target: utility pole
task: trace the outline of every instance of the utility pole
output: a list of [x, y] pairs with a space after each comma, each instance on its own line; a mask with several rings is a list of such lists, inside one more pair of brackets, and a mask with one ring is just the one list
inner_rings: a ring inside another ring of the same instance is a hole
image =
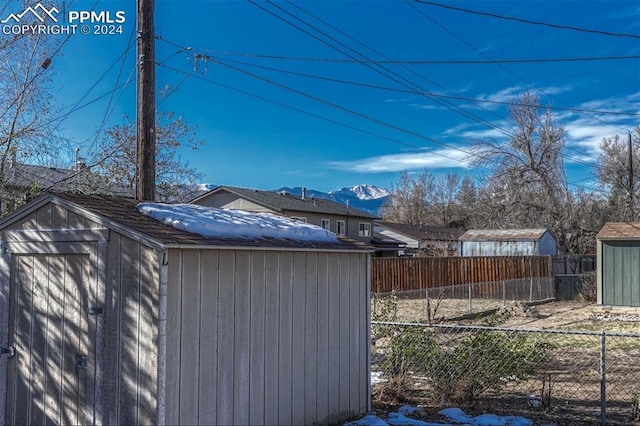
[[137, 0], [137, 20], [138, 24], [137, 39], [137, 58], [138, 62], [137, 83], [137, 163], [136, 186], [136, 200], [155, 201], [155, 157], [156, 153], [155, 126], [155, 42], [154, 19], [154, 0]]
[[633, 150], [631, 133], [629, 131], [628, 138], [628, 172], [629, 194], [629, 210], [630, 214], [629, 221], [635, 221], [634, 206], [634, 193], [635, 191], [634, 186], [633, 155]]

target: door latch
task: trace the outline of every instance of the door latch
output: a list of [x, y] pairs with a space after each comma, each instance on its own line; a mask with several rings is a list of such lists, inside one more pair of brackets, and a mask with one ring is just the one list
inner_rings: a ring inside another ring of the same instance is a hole
[[5, 353], [9, 359], [15, 356], [15, 349], [13, 345], [9, 345], [9, 347], [7, 348], [0, 346], [0, 354], [4, 355]]
[[86, 355], [77, 354], [76, 356], [76, 360], [77, 368], [83, 369], [87, 369], [88, 367], [88, 359]]

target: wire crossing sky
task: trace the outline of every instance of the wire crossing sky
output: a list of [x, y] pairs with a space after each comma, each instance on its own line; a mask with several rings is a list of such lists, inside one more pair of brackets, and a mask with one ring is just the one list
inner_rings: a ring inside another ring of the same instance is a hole
[[[398, 181], [401, 172], [420, 173], [426, 168], [436, 175], [451, 172], [481, 177], [488, 171], [472, 167], [472, 146], [483, 140], [505, 142], [514, 134], [514, 123], [509, 120], [508, 110], [524, 91], [535, 92], [543, 106], [549, 107], [566, 132], [564, 159], [568, 179], [576, 187], [594, 188], [601, 139], [618, 134], [624, 136], [640, 123], [640, 4], [637, 0], [585, 1], [477, 1], [435, 2], [423, 0], [387, 1], [196, 1], [156, 0], [156, 49], [158, 110], [175, 112], [196, 127], [197, 138], [206, 141], [197, 153], [187, 149], [180, 154], [206, 176], [204, 182], [267, 189], [296, 185], [326, 191], [366, 182], [387, 188]], [[126, 12], [122, 34], [56, 36], [61, 47], [47, 70], [53, 77], [52, 91], [57, 102], [56, 124], [59, 132], [89, 159], [107, 128], [135, 116], [135, 85], [132, 78], [135, 67], [135, 3], [116, 0], [74, 0], [72, 8]], [[2, 18], [15, 10], [4, 6]], [[71, 165], [72, 151], [66, 160]]]

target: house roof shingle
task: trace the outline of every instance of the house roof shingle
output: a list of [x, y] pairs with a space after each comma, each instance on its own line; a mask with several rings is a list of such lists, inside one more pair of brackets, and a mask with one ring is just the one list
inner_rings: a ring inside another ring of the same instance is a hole
[[[46, 166], [21, 163], [13, 163], [8, 166], [5, 173], [6, 183], [13, 188], [24, 189], [32, 188], [36, 183], [39, 190], [45, 190], [55, 186], [57, 191], [74, 191], [92, 184], [86, 182], [84, 172], [91, 172], [88, 168], [80, 170]], [[136, 193], [130, 189], [113, 182], [102, 182], [91, 190], [107, 194], [118, 196], [131, 197]]]
[[488, 229], [484, 230], [468, 230], [458, 239], [462, 241], [468, 240], [503, 241], [515, 241], [538, 240], [549, 230], [544, 228], [539, 229], [517, 229], [495, 230]]
[[640, 239], [640, 222], [609, 222], [611, 223], [606, 223], [596, 236], [597, 239]]
[[[150, 238], [164, 245], [198, 246], [233, 247], [278, 248], [333, 250], [364, 250], [371, 251], [370, 247], [357, 241], [339, 237], [336, 243], [267, 238], [253, 240], [235, 237], [229, 238], [222, 236], [214, 238], [203, 237], [201, 235], [180, 230], [140, 213], [137, 208], [138, 201], [131, 198], [99, 195], [89, 195], [65, 192], [51, 192], [40, 198], [52, 197], [60, 199], [105, 219], [108, 223], [117, 224]], [[0, 228], [13, 217], [20, 216], [21, 208], [0, 222]]]
[[191, 202], [193, 202], [217, 193], [226, 192], [233, 194], [282, 213], [286, 211], [292, 211], [349, 216], [373, 219], [377, 219], [378, 217], [367, 212], [332, 201], [327, 199], [307, 197], [303, 198], [284, 192], [280, 192], [225, 186], [220, 186], [198, 197]]
[[463, 231], [456, 228], [441, 227], [435, 226], [420, 226], [381, 221], [376, 223], [376, 226], [386, 228], [393, 232], [397, 233], [418, 241], [423, 241], [427, 240], [434, 241], [457, 241], [459, 236], [463, 234]]

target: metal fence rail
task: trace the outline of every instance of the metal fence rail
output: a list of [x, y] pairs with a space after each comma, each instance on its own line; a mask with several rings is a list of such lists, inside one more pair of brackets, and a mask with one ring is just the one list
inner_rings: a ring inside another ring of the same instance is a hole
[[405, 386], [413, 396], [420, 395], [426, 405], [438, 407], [454, 404], [497, 407], [513, 414], [529, 416], [544, 421], [566, 424], [595, 423], [630, 424], [639, 419], [640, 375], [640, 334], [631, 334], [579, 331], [528, 329], [434, 324], [425, 324], [372, 321], [371, 367], [374, 396], [389, 383], [396, 387]]

